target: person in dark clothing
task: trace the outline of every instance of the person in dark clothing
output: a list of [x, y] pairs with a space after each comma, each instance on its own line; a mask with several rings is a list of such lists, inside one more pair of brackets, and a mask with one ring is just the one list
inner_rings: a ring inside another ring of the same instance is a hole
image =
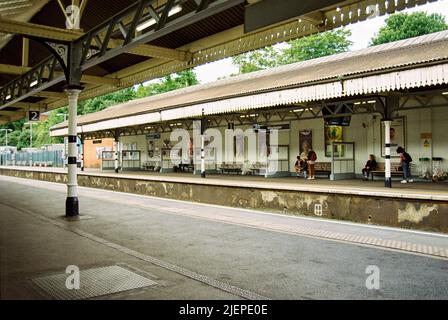
[[305, 178], [306, 178], [307, 170], [307, 168], [306, 161], [299, 156], [297, 156], [297, 161], [296, 160], [295, 165], [296, 177], [297, 175], [298, 179], [303, 172]]
[[411, 174], [410, 165], [412, 161], [412, 157], [406, 152], [402, 146], [398, 147], [396, 151], [400, 156], [400, 160], [401, 166], [403, 170], [403, 179], [400, 183], [412, 183], [413, 179]]
[[365, 166], [362, 170], [363, 178], [363, 180], [368, 180], [369, 174], [372, 171], [376, 169], [377, 165], [375, 158], [375, 157], [372, 153], [371, 155], [370, 153], [369, 158]]
[[297, 159], [294, 166], [295, 168], [296, 176], [299, 177], [301, 171], [300, 168], [300, 156], [297, 156]]

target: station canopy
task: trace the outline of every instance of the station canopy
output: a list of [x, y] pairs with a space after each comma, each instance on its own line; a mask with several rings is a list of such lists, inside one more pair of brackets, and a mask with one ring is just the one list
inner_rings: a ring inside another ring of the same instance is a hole
[[[88, 136], [94, 133], [128, 127], [144, 126], [148, 124], [234, 113], [242, 115], [249, 114], [271, 107], [277, 109], [285, 107], [305, 114], [321, 101], [350, 100], [357, 100], [361, 97], [369, 99], [392, 93], [396, 96], [410, 98], [414, 92], [422, 99], [430, 93], [441, 97], [443, 103], [447, 104], [446, 86], [448, 82], [448, 30], [355, 51], [343, 53], [236, 76], [210, 83], [197, 85], [169, 92], [134, 100], [113, 106], [101, 111], [84, 115], [78, 117], [78, 133]], [[63, 136], [67, 134], [67, 121], [51, 127], [51, 136]], [[354, 109], [365, 108], [365, 105], [355, 105], [353, 112], [360, 111]]]
[[139, 0], [7, 0], [0, 3], [0, 124], [20, 119], [26, 116], [27, 111], [36, 110], [43, 112], [67, 105], [67, 98], [64, 90], [72, 73], [71, 66], [72, 61], [80, 62], [82, 73], [80, 85], [84, 88], [79, 96], [81, 100], [108, 93], [175, 72], [277, 43], [294, 39], [320, 32], [431, 2], [431, 0], [303, 0]]

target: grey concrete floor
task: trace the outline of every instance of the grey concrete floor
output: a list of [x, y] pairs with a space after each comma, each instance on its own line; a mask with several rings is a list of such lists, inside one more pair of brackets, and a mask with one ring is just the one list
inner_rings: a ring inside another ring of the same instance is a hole
[[[272, 299], [448, 299], [448, 260], [438, 257], [388, 249], [382, 246], [372, 246], [340, 241], [336, 237], [325, 239], [292, 233], [288, 227], [348, 234], [414, 243], [448, 250], [448, 236], [300, 217], [285, 216], [244, 210], [160, 199], [86, 188], [79, 188], [81, 214], [92, 218], [69, 222], [63, 219], [65, 199], [65, 185], [0, 176], [0, 294], [2, 299], [46, 299], [50, 298], [30, 281], [34, 277], [64, 272], [67, 265], [76, 265], [83, 269], [100, 266], [123, 265], [136, 270], [158, 283], [154, 286], [101, 297], [111, 299], [238, 299], [242, 296], [185, 275], [189, 272]], [[366, 289], [366, 268], [372, 264], [380, 269], [380, 290]]]

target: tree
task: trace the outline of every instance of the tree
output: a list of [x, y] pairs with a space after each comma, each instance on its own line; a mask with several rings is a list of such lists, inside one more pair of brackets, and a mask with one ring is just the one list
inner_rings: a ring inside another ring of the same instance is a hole
[[139, 98], [145, 97], [162, 93], [193, 85], [198, 84], [197, 76], [192, 69], [179, 72], [173, 75], [168, 75], [161, 79], [161, 81], [147, 85], [148, 86], [141, 85], [137, 88], [136, 93], [136, 97]]
[[136, 93], [133, 87], [122, 89], [121, 90], [101, 96], [95, 97], [79, 103], [78, 108], [78, 114], [81, 115], [95, 112], [103, 110], [112, 105], [125, 102], [136, 98]]
[[239, 55], [232, 58], [233, 63], [239, 67], [239, 73], [242, 74], [278, 66], [280, 61], [281, 52], [273, 46], [260, 49], [250, 52]]
[[348, 39], [351, 35], [351, 31], [346, 29], [337, 29], [308, 36], [289, 42], [290, 46], [283, 51], [281, 64], [287, 64], [299, 61], [304, 61], [340, 53], [348, 51], [353, 42]]
[[232, 58], [234, 64], [238, 65], [240, 73], [246, 73], [292, 63], [321, 57], [348, 51], [352, 43], [349, 39], [352, 31], [344, 29], [338, 29], [312, 35], [302, 38], [290, 41], [285, 48], [279, 48], [272, 46], [245, 53]]
[[429, 15], [425, 12], [416, 12], [411, 14], [401, 13], [394, 14], [387, 18], [384, 26], [382, 26], [377, 34], [371, 39], [371, 45], [377, 45], [414, 37], [441, 31], [448, 29], [448, 25], [445, 21], [445, 17], [440, 14], [431, 14]]

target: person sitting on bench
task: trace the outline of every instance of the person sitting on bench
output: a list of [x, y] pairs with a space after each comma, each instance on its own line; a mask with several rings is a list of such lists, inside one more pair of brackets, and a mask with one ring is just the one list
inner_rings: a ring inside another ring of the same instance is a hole
[[306, 160], [302, 159], [301, 160], [301, 156], [297, 156], [297, 160], [295, 164], [295, 166], [296, 176], [299, 178], [301, 174], [302, 172], [303, 174], [305, 179], [307, 176], [307, 165]]
[[370, 153], [369, 158], [365, 166], [362, 170], [363, 178], [363, 180], [367, 181], [369, 176], [369, 173], [377, 168], [377, 164], [375, 158], [375, 157], [372, 153], [371, 155]]

